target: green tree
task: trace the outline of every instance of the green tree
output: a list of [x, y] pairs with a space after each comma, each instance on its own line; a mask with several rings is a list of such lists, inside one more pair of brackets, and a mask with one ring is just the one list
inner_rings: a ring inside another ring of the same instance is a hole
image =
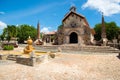
[[101, 24], [96, 24], [94, 28], [96, 34], [94, 36], [96, 40], [100, 40], [101, 38]]
[[7, 28], [4, 28], [3, 31], [2, 35], [0, 36], [3, 41], [5, 38], [9, 41], [12, 37], [16, 38], [17, 37], [19, 42], [22, 43], [26, 40], [28, 40], [26, 39], [30, 36], [34, 41], [35, 39], [37, 34], [37, 30], [32, 26], [25, 24], [21, 25], [20, 25], [16, 27], [15, 25], [7, 25]]
[[5, 28], [4, 27], [3, 32], [1, 35], [1, 40], [3, 41], [6, 37], [7, 32], [7, 28]]
[[37, 31], [34, 27], [26, 24], [24, 24], [17, 27], [18, 34], [17, 36], [19, 39], [17, 40], [21, 43], [25, 42], [24, 41], [25, 39], [26, 41], [29, 36], [34, 40], [36, 39]]
[[2, 35], [0, 35], [1, 40], [3, 41], [4, 40], [4, 36]]
[[[108, 22], [110, 23], [105, 23], [106, 31], [106, 33], [108, 40], [111, 40], [118, 37], [120, 28], [117, 26], [115, 22]], [[95, 37], [96, 40], [100, 40], [101, 38], [101, 26], [103, 26], [99, 23], [100, 24], [96, 24], [94, 28], [95, 32], [96, 32]]]
[[3, 32], [1, 36], [1, 37], [3, 41], [5, 37], [8, 41], [13, 37], [16, 37], [17, 36], [17, 32], [16, 27], [15, 25], [7, 25], [7, 28], [5, 28], [4, 27]]
[[64, 25], [59, 25], [58, 28], [58, 30], [62, 28], [63, 26]]
[[15, 25], [7, 25], [7, 34], [8, 32], [7, 40], [9, 40], [13, 37], [16, 38], [17, 34], [17, 29]]

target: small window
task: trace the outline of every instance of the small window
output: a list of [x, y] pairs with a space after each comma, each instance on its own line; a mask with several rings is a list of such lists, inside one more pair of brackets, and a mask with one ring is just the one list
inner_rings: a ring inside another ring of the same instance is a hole
[[69, 16], [68, 19], [69, 21]]
[[87, 30], [85, 28], [84, 30], [85, 34], [87, 34]]
[[64, 24], [66, 24], [66, 21], [64, 21]]
[[81, 22], [81, 17], [80, 20]]
[[74, 14], [72, 14], [72, 17], [74, 17]]
[[76, 18], [77, 20], [77, 15]]
[[71, 23], [71, 27], [73, 28], [76, 27], [76, 23]]
[[63, 23], [66, 24], [66, 22]]

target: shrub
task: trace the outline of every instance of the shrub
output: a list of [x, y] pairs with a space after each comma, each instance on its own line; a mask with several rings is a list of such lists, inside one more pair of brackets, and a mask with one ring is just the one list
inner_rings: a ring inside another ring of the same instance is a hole
[[3, 50], [13, 50], [14, 48], [14, 46], [12, 45], [4, 45]]

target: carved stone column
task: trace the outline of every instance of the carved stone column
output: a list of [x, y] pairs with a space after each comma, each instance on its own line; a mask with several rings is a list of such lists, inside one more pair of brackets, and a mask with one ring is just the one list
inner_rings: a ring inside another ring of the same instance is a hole
[[38, 21], [37, 28], [37, 39], [40, 39], [40, 25]]
[[102, 29], [101, 36], [103, 43], [102, 45], [105, 46], [107, 45], [107, 40], [108, 42], [106, 35], [106, 29], [104, 19], [103, 12], [102, 15]]

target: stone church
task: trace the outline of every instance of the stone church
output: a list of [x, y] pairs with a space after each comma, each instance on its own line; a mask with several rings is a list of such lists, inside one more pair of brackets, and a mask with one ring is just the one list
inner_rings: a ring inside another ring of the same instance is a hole
[[94, 39], [94, 32], [93, 34], [92, 30], [89, 25], [86, 19], [83, 15], [77, 13], [76, 11], [76, 7], [72, 6], [70, 9], [70, 10], [64, 17], [62, 21], [62, 24], [60, 28], [58, 29], [57, 34], [57, 41], [56, 39], [58, 45], [63, 44], [74, 44], [87, 45], [92, 43]]

